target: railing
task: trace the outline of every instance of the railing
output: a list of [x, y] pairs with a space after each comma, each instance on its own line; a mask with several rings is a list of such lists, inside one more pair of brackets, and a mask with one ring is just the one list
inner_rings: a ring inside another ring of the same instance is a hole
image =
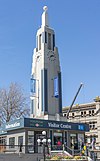
[[6, 145], [0, 144], [0, 153], [17, 153], [21, 152], [26, 153], [41, 153], [42, 155], [43, 151], [43, 147], [41, 146], [27, 145]]
[[74, 155], [74, 149], [69, 148], [68, 146], [64, 146], [65, 151], [67, 151], [70, 155]]
[[[0, 144], [0, 153], [21, 153], [19, 152], [26, 153], [36, 153], [43, 154], [43, 146], [27, 145], [6, 145]], [[64, 152], [65, 151], [69, 153], [69, 154], [74, 156], [75, 155], [82, 155], [82, 150], [73, 149], [67, 146], [61, 145], [57, 146], [59, 145], [53, 145], [51, 148], [51, 150], [57, 152], [55, 151], [60, 151]], [[100, 158], [100, 151], [99, 149], [95, 149], [93, 150], [88, 148], [90, 147], [87, 147], [87, 149], [84, 154], [85, 156], [89, 156], [94, 161], [97, 159], [95, 158]], [[48, 147], [45, 146], [45, 152], [48, 153]]]
[[52, 145], [52, 146], [51, 150], [54, 151], [65, 151], [69, 153], [69, 154], [74, 156], [75, 155], [80, 155], [81, 154], [81, 150], [79, 149], [74, 149], [64, 145], [59, 145], [61, 146], [57, 145]]
[[19, 145], [0, 145], [0, 153], [7, 153], [5, 152], [9, 153], [7, 152], [12, 153], [19, 152], [20, 150], [23, 151], [24, 145], [21, 150]]

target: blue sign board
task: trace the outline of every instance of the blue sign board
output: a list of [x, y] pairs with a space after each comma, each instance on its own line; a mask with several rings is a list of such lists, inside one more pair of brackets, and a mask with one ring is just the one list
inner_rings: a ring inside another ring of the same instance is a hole
[[7, 122], [9, 123], [3, 124], [0, 128], [0, 134], [4, 134], [8, 132], [7, 131], [13, 130], [17, 129], [24, 128], [24, 118], [20, 118], [22, 119], [16, 119], [13, 121]]
[[35, 94], [36, 92], [36, 79], [32, 78], [31, 79], [31, 93]]
[[59, 94], [58, 83], [58, 77], [57, 77], [55, 78], [54, 79], [54, 96], [58, 98]]
[[84, 131], [84, 125], [78, 125], [78, 129]]
[[61, 121], [46, 120], [38, 119], [30, 119], [32, 118], [28, 119], [30, 118], [25, 118], [24, 123], [25, 127], [29, 127], [42, 128], [53, 129], [66, 130], [70, 130], [85, 131], [89, 131], [89, 126], [88, 124], [80, 123], [65, 122]]

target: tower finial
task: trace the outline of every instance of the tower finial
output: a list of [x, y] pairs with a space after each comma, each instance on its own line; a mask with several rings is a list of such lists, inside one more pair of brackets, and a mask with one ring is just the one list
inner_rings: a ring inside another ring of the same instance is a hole
[[48, 8], [49, 7], [45, 6], [43, 8], [44, 11], [42, 15], [42, 27], [47, 26], [49, 26], [48, 19], [48, 13], [47, 12]]
[[43, 9], [45, 12], [49, 9], [48, 8], [47, 6], [44, 6]]

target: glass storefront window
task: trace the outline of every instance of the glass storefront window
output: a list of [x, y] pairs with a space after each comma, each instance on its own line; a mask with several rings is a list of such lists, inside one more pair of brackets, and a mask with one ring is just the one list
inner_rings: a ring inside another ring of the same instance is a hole
[[7, 141], [7, 138], [5, 137], [0, 137], [0, 145], [6, 145]]
[[82, 149], [82, 145], [84, 145], [84, 134], [78, 134], [78, 148], [81, 149]]
[[10, 139], [9, 137], [9, 146], [10, 144], [9, 148], [14, 148], [15, 146], [15, 137], [11, 137]]
[[3, 152], [6, 148], [7, 141], [7, 137], [0, 137], [0, 152]]
[[59, 145], [57, 144], [62, 145], [62, 133], [55, 132], [54, 135], [54, 145]]
[[23, 145], [23, 136], [19, 136], [18, 139], [18, 145]]
[[34, 131], [28, 131], [28, 149], [29, 153], [30, 151], [34, 151]]
[[71, 146], [71, 148], [78, 149], [78, 141], [77, 134], [70, 134]]

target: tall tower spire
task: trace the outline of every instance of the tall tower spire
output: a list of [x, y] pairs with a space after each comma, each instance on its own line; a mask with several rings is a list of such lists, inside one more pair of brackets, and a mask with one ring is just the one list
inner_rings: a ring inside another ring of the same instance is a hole
[[48, 15], [47, 10], [48, 10], [47, 6], [44, 6], [43, 9], [44, 11], [42, 15], [42, 23], [41, 28], [37, 31], [36, 40], [37, 44], [35, 49], [34, 50], [32, 65], [32, 71], [31, 75], [32, 79], [32, 83], [31, 102], [31, 117], [49, 119], [51, 118], [48, 116], [53, 116], [58, 113], [59, 114], [63, 113], [62, 112], [62, 99], [61, 80], [61, 75], [59, 58], [58, 49], [55, 45], [55, 35], [54, 30], [49, 27], [48, 20]]
[[45, 6], [43, 8], [44, 11], [42, 15], [42, 27], [47, 26], [49, 26], [48, 19], [48, 13], [47, 12], [48, 8], [49, 7]]

